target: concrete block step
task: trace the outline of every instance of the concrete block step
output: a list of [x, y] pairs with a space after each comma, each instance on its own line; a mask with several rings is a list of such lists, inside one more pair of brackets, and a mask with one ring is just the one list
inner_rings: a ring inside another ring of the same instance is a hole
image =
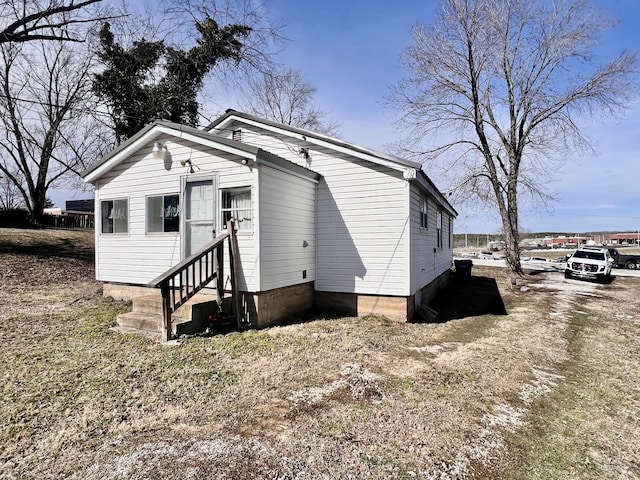
[[[157, 334], [161, 334], [161, 316], [152, 315], [136, 312], [130, 312], [117, 316], [117, 325], [124, 331], [128, 333], [137, 331]], [[188, 319], [177, 317], [173, 317], [172, 322], [172, 329], [173, 333], [179, 335], [185, 333], [192, 333], [204, 330], [199, 326], [193, 325], [193, 322]]]
[[162, 297], [158, 294], [156, 295], [152, 294], [150, 295], [146, 295], [135, 297], [133, 300], [133, 312], [142, 313], [152, 314], [157, 315], [162, 315]]
[[[133, 311], [117, 316], [118, 327], [121, 331], [129, 333], [134, 332], [160, 334], [162, 330], [162, 299], [159, 292], [155, 294], [144, 295], [133, 298]], [[174, 335], [189, 334], [204, 331], [208, 325], [208, 315], [217, 311], [216, 297], [209, 292], [199, 292], [196, 296], [179, 308], [172, 316], [172, 329]]]
[[118, 326], [129, 329], [132, 329], [156, 333], [161, 332], [161, 323], [162, 319], [161, 315], [154, 315], [146, 313], [134, 312], [130, 312], [118, 315], [117, 320]]

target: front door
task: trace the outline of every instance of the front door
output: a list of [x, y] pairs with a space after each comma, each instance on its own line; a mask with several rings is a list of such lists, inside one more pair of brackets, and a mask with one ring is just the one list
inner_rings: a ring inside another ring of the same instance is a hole
[[216, 231], [215, 179], [211, 179], [204, 180], [187, 180], [185, 185], [184, 194], [185, 202], [183, 239], [184, 251], [184, 257], [190, 256], [215, 237]]

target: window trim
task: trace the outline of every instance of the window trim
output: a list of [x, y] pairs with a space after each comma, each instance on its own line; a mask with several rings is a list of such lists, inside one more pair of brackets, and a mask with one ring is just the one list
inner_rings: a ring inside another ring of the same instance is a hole
[[[112, 198], [100, 199], [100, 235], [111, 235], [128, 236], [130, 232], [130, 201], [129, 197], [119, 197], [117, 198]], [[122, 232], [115, 231], [116, 224], [114, 220], [112, 227], [113, 231], [104, 231], [104, 225], [105, 227], [103, 212], [104, 204], [109, 202], [113, 203], [112, 210], [116, 208], [115, 202], [125, 202], [126, 204], [125, 208], [126, 222], [126, 231]]]
[[420, 223], [420, 229], [424, 230], [428, 230], [429, 220], [428, 222], [429, 212], [429, 198], [427, 194], [421, 192], [420, 197], [420, 209], [419, 213]]
[[224, 208], [224, 193], [228, 191], [249, 191], [250, 200], [251, 228], [243, 229], [236, 225], [235, 229], [237, 234], [253, 234], [255, 222], [254, 202], [253, 185], [239, 185], [241, 186], [225, 187], [219, 188], [219, 208], [221, 231], [226, 229], [225, 213], [235, 210], [248, 210], [245, 208]]
[[[180, 192], [176, 193], [161, 194], [147, 195], [145, 197], [145, 235], [173, 235], [180, 234], [181, 230], [182, 217], [182, 205]], [[163, 230], [161, 231], [150, 231], [149, 212], [150, 214], [149, 202], [151, 198], [162, 198], [163, 206], [165, 197], [177, 197], [178, 201], [178, 209], [177, 216], [178, 218], [177, 229], [172, 231], [164, 231], [164, 225], [165, 218], [164, 215], [164, 207], [163, 210], [162, 224]]]

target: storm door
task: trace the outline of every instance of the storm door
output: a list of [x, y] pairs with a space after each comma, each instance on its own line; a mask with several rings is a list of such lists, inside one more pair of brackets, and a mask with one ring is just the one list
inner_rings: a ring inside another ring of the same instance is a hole
[[211, 241], [216, 235], [216, 180], [214, 176], [213, 178], [194, 180], [186, 179], [184, 190], [184, 207], [183, 252], [185, 258], [196, 252], [203, 246]]

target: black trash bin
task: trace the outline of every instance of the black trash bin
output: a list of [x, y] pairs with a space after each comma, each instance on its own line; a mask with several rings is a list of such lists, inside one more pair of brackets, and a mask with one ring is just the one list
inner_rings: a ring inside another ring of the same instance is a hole
[[457, 279], [465, 283], [470, 283], [471, 279], [472, 266], [473, 264], [471, 260], [454, 260], [455, 270]]

